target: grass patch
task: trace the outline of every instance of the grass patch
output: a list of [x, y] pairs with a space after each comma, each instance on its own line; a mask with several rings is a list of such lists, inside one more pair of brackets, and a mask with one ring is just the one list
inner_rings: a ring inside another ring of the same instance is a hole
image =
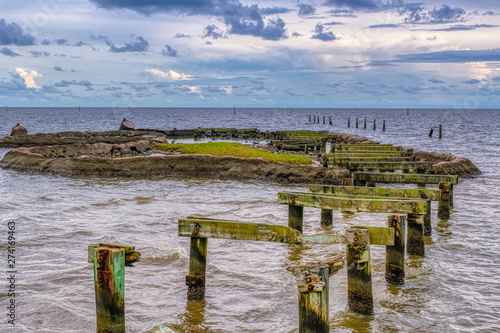
[[234, 142], [210, 142], [206, 143], [196, 143], [192, 144], [182, 143], [166, 144], [160, 143], [155, 145], [155, 148], [164, 151], [173, 150], [178, 151], [184, 154], [197, 154], [212, 155], [220, 157], [223, 156], [231, 156], [243, 158], [258, 158], [260, 157], [267, 161], [274, 163], [281, 162], [289, 164], [311, 164], [312, 160], [309, 158], [304, 156], [288, 154], [274, 154], [268, 150], [249, 147], [249, 146]]

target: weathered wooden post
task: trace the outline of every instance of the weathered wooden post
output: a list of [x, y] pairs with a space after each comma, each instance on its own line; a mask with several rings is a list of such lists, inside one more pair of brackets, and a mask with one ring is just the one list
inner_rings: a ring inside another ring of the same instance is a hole
[[350, 127], [350, 118], [348, 118], [348, 127]]
[[333, 126], [331, 116], [329, 116], [329, 123], [330, 127], [332, 124]]
[[342, 185], [343, 186], [354, 186], [354, 179], [352, 178], [343, 178]]
[[329, 280], [330, 265], [321, 263], [309, 263], [287, 268], [296, 275], [299, 292], [299, 333], [325, 333], [329, 332]]
[[373, 124], [373, 129], [375, 132], [376, 128], [376, 119], [374, 119]]
[[384, 133], [386, 128], [385, 124], [385, 120], [383, 120], [383, 131]]
[[309, 124], [311, 121], [311, 115], [309, 115]]
[[[206, 269], [207, 247], [207, 238], [190, 237], [190, 250], [189, 271], [189, 275], [186, 276], [186, 284], [188, 287], [188, 300], [203, 300], [205, 297], [205, 283]], [[197, 223], [194, 223], [193, 228], [193, 235], [196, 235], [198, 231]]]
[[439, 128], [439, 139], [442, 139], [442, 126], [440, 123]]
[[366, 130], [366, 117], [364, 120], [364, 130]]
[[125, 305], [124, 301], [125, 279], [125, 266], [132, 266], [132, 263], [139, 260], [140, 253], [135, 251], [134, 247], [101, 243], [99, 244], [90, 244], [88, 248], [88, 262], [93, 263], [94, 273], [94, 282], [96, 305], [96, 333], [125, 333]]
[[291, 272], [297, 277], [297, 281], [299, 292], [299, 333], [325, 333], [329, 332], [329, 277], [344, 267], [344, 262], [342, 258], [338, 257], [331, 262], [325, 263], [320, 262], [316, 263], [303, 263], [298, 266], [287, 267], [287, 270]]
[[325, 122], [326, 116], [324, 114], [323, 119], [323, 124], [325, 124]]
[[333, 221], [333, 211], [328, 209], [321, 209], [321, 225], [328, 226], [332, 225]]
[[449, 204], [450, 208], [453, 208], [454, 207], [454, 203], [453, 198], [454, 198], [453, 189], [453, 184], [450, 184], [449, 193]]
[[307, 155], [308, 151], [308, 146], [306, 143], [305, 145], [304, 151]]
[[404, 265], [405, 259], [405, 239], [406, 219], [406, 215], [389, 215], [387, 218], [387, 227], [394, 228], [394, 246], [386, 246], [386, 266], [385, 275], [387, 283], [395, 285], [404, 285], [405, 271]]
[[452, 185], [447, 183], [439, 183], [440, 195], [440, 197], [438, 201], [438, 218], [445, 219], [449, 219], [450, 215], [449, 201], [450, 197], [450, 189]]
[[316, 123], [316, 115], [314, 115], [314, 123]]
[[370, 235], [368, 229], [355, 228], [346, 230], [346, 236], [347, 242], [346, 251], [348, 290], [348, 300], [349, 308], [354, 311], [363, 314], [370, 314], [373, 310], [373, 300], [371, 276], [370, 257]]
[[125, 249], [115, 248], [99, 247], [94, 249], [94, 279], [96, 306], [97, 324], [96, 333], [107, 332], [116, 333], [125, 333], [125, 304], [124, 300], [125, 280], [124, 276], [125, 270]]
[[424, 235], [429, 236], [432, 234], [431, 217], [431, 201], [427, 201], [426, 209], [426, 213], [424, 215]]
[[433, 129], [432, 127], [429, 133], [429, 138], [432, 138], [433, 133]]
[[424, 216], [419, 214], [407, 214], [407, 254], [412, 255], [425, 256], [425, 248], [423, 236], [424, 224]]
[[319, 125], [320, 121], [320, 117], [321, 116], [317, 115], [317, 122]]
[[356, 128], [358, 128], [358, 118], [356, 118]]
[[[304, 207], [300, 206], [289, 205], [289, 207], [288, 226], [297, 230], [301, 232], [303, 232], [303, 208]], [[294, 195], [292, 195], [292, 204], [294, 201]]]

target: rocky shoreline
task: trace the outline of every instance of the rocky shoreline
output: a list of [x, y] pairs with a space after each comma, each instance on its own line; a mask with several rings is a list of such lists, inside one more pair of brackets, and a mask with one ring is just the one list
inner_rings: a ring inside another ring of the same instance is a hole
[[[219, 157], [208, 155], [185, 155], [157, 153], [154, 149], [154, 143], [167, 141], [167, 137], [160, 131], [112, 131], [108, 132], [65, 132], [50, 134], [39, 134], [7, 137], [0, 140], [0, 147], [18, 147], [8, 152], [0, 162], [1, 167], [25, 172], [48, 173], [67, 176], [130, 177], [164, 177], [171, 176], [182, 177], [186, 176], [244, 180], [259, 180], [280, 183], [297, 183], [340, 184], [343, 178], [349, 177], [350, 173], [347, 169], [335, 167], [324, 168], [317, 165], [292, 165], [281, 163], [273, 163], [260, 159], [246, 159], [229, 156]], [[474, 177], [482, 173], [470, 160], [447, 153], [436, 153], [414, 150], [414, 155], [417, 160], [434, 162], [434, 174], [453, 174], [462, 177]], [[328, 134], [337, 135], [337, 143], [366, 143], [373, 142], [360, 136], [342, 133], [324, 132]], [[317, 159], [319, 154], [311, 154], [310, 156]]]

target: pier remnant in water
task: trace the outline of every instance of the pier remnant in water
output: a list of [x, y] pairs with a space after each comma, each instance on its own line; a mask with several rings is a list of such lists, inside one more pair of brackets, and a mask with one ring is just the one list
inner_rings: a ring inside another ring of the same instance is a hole
[[134, 247], [120, 245], [104, 244], [91, 244], [88, 248], [88, 261], [93, 263], [94, 271], [94, 279], [96, 306], [97, 326], [96, 333], [125, 333], [125, 301], [124, 297], [125, 283], [125, 266], [131, 266], [132, 263], [139, 260], [140, 253], [135, 251]]
[[371, 276], [370, 257], [370, 234], [369, 229], [353, 228], [346, 231], [347, 245], [346, 261], [348, 281], [348, 304], [350, 309], [356, 312], [364, 314], [369, 314], [373, 312], [373, 300]]
[[406, 219], [406, 215], [389, 215], [387, 218], [387, 228], [394, 228], [394, 246], [386, 245], [386, 281], [391, 284], [396, 285], [403, 285], [405, 277], [405, 254], [404, 256], [405, 248], [405, 239]]

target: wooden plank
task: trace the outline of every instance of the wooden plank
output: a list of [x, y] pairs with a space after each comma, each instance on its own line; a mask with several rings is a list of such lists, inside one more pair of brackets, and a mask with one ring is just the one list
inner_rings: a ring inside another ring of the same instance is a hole
[[296, 192], [280, 192], [278, 195], [278, 203], [294, 206], [310, 207], [326, 209], [337, 210], [352, 212], [369, 212], [392, 213], [400, 213], [405, 214], [409, 213], [420, 214], [425, 214], [427, 210], [427, 201], [418, 199], [413, 201], [407, 200], [377, 199], [356, 199], [337, 197], [319, 194]]
[[330, 155], [333, 157], [327, 157], [325, 154], [325, 158], [330, 165], [342, 165], [347, 164], [351, 162], [410, 162], [415, 159], [412, 157], [393, 157], [389, 156], [389, 157], [384, 156], [358, 157], [353, 156], [347, 157], [337, 157]]
[[366, 157], [413, 157], [413, 151], [383, 151], [371, 152], [361, 151], [345, 152], [336, 152], [333, 154], [327, 154], [326, 157], [327, 159], [336, 158], [342, 158], [359, 157], [357, 158]]
[[453, 185], [458, 184], [458, 176], [454, 175], [444, 175], [422, 174], [409, 174], [387, 173], [379, 173], [357, 172], [353, 172], [352, 177], [356, 181], [371, 181], [377, 183], [401, 183], [424, 184], [430, 184], [449, 183]]
[[308, 185], [308, 191], [314, 192], [328, 194], [373, 196], [382, 197], [414, 198], [430, 200], [431, 201], [439, 201], [441, 197], [441, 191], [432, 189], [407, 189], [391, 188], [369, 187], [349, 186], [315, 185]]
[[372, 145], [363, 145], [349, 146], [345, 146], [341, 145], [340, 147], [336, 147], [336, 151], [342, 152], [347, 151], [402, 151], [404, 148], [400, 146]]
[[181, 237], [226, 239], [276, 242], [292, 244], [344, 244], [345, 240], [344, 236], [335, 234], [315, 235], [304, 235], [293, 228], [277, 225], [260, 224], [239, 222], [238, 221], [207, 219], [180, 219], [178, 222], [178, 232]]
[[409, 162], [349, 162], [347, 165], [347, 169], [354, 171], [361, 171], [365, 169], [373, 169], [381, 171], [394, 170], [412, 170], [417, 169], [432, 170], [433, 164], [435, 163], [427, 162], [417, 162], [411, 161]]

